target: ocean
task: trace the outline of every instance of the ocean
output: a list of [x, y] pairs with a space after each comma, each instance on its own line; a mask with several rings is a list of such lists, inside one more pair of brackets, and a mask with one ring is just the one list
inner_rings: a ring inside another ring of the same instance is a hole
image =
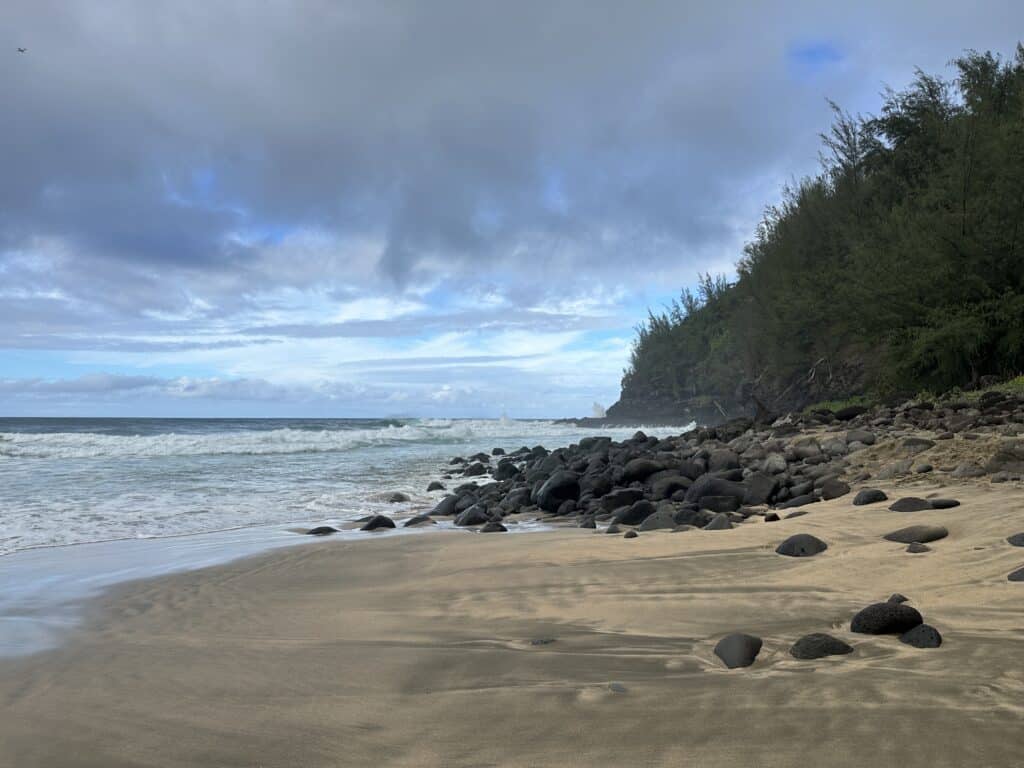
[[[236, 557], [310, 541], [294, 529], [349, 522], [367, 514], [412, 512], [432, 507], [444, 492], [426, 493], [427, 484], [441, 475], [452, 456], [539, 445], [555, 449], [596, 433], [623, 440], [637, 428], [590, 429], [553, 421], [408, 419], [140, 419], [0, 418], [0, 654], [23, 653], [46, 647], [76, 619], [79, 600], [118, 582], [220, 563]], [[646, 428], [651, 435], [677, 434], [687, 426]], [[391, 504], [386, 498], [396, 490], [410, 496], [410, 502]], [[380, 535], [418, 535], [416, 529], [400, 529]], [[358, 532], [345, 532], [344, 538], [358, 538]]]

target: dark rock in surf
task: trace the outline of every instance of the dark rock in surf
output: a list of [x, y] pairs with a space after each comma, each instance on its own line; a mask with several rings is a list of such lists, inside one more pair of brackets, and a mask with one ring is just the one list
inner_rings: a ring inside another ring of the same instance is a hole
[[742, 633], [734, 633], [722, 638], [715, 646], [714, 653], [730, 669], [740, 668], [750, 666], [755, 660], [761, 649], [763, 644], [762, 640], [758, 637]]
[[359, 530], [366, 531], [371, 531], [381, 529], [395, 528], [396, 526], [392, 519], [383, 515], [375, 515]]
[[855, 615], [851, 622], [851, 631], [858, 633], [879, 635], [884, 634], [903, 634], [923, 622], [921, 615], [916, 609], [903, 603], [896, 603], [887, 602], [872, 604], [863, 609]]
[[329, 535], [338, 532], [338, 529], [330, 526], [319, 526], [306, 531], [307, 535], [320, 536]]
[[812, 660], [834, 655], [845, 655], [853, 652], [853, 647], [841, 640], [830, 635], [822, 633], [812, 633], [805, 636], [796, 641], [790, 650], [790, 654], [795, 658], [802, 660]]
[[922, 623], [910, 630], [902, 634], [899, 639], [902, 642], [917, 648], [937, 648], [941, 646], [942, 642], [942, 637], [938, 630], [927, 624]]
[[428, 484], [427, 488], [427, 492], [430, 492], [440, 490], [445, 490], [446, 486], [439, 481], [433, 481]]
[[413, 527], [421, 525], [426, 525], [437, 524], [429, 515], [417, 515], [403, 522], [403, 527]]
[[490, 521], [483, 525], [479, 530], [480, 533], [505, 532], [508, 530], [502, 523], [495, 521]]

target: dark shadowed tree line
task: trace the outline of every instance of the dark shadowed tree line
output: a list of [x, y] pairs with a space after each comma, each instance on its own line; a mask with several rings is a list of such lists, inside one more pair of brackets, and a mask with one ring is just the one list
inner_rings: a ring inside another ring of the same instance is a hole
[[785, 189], [781, 204], [769, 208], [738, 263], [736, 282], [704, 274], [695, 293], [687, 290], [663, 312], [651, 314], [637, 330], [631, 361], [623, 379], [623, 400], [747, 402], [751, 392], [774, 407], [801, 405], [820, 399], [864, 392], [881, 396], [974, 385], [985, 377], [1008, 377], [1024, 371], [1024, 48], [1019, 45], [1012, 60], [972, 51], [954, 62], [957, 75], [952, 81], [920, 72], [905, 91], [886, 91], [879, 115], [865, 118], [848, 114], [833, 104], [834, 124], [822, 137], [822, 172]]

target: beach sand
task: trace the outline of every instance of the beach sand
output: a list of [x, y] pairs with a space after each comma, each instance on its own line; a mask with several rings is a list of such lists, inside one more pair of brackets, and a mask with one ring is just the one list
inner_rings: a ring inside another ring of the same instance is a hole
[[[92, 602], [84, 623], [58, 649], [0, 663], [0, 766], [33, 766], [260, 766], [264, 768], [322, 766], [1024, 766], [1024, 584], [1007, 582], [1006, 574], [1024, 564], [1024, 550], [1007, 545], [1006, 536], [1024, 530], [1024, 494], [1019, 486], [964, 483], [939, 489], [922, 480], [913, 489], [879, 485], [892, 496], [937, 494], [962, 500], [958, 509], [906, 513], [851, 505], [852, 495], [812, 506], [808, 515], [774, 523], [752, 522], [730, 531], [650, 532], [631, 540], [577, 529], [519, 535], [440, 532], [412, 537], [368, 536], [363, 542], [323, 541], [200, 571], [125, 585]], [[851, 634], [848, 625], [857, 609], [901, 591], [945, 637], [941, 649], [913, 649], [894, 638]], [[752, 667], [727, 671], [711, 651], [719, 638], [735, 630], [759, 635], [765, 646]], [[852, 655], [798, 662], [787, 652], [793, 641], [810, 632], [830, 632], [855, 646]], [[927, 554], [913, 555], [881, 535], [913, 523], [941, 523], [951, 532]], [[829, 550], [810, 559], [785, 558], [772, 551], [782, 538], [803, 531], [828, 541]]]

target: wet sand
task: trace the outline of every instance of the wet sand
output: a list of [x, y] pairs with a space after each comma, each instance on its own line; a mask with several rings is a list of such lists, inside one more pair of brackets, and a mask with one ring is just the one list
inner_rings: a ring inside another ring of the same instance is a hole
[[[891, 496], [932, 494], [961, 499], [960, 508], [907, 513], [851, 505], [852, 495], [812, 506], [806, 516], [774, 523], [750, 522], [730, 531], [650, 532], [632, 540], [576, 529], [521, 535], [440, 532], [413, 537], [319, 542], [199, 571], [124, 585], [92, 602], [85, 622], [57, 649], [0, 663], [0, 766], [191, 766], [804, 766], [1024, 766], [1024, 584], [1007, 582], [1005, 575], [1024, 564], [1024, 549], [1010, 546], [1004, 538], [1024, 530], [1024, 493], [1018, 484], [965, 483], [938, 489], [924, 479], [909, 489], [880, 484]], [[895, 639], [849, 633], [855, 611], [901, 591], [945, 637], [941, 649], [915, 649]], [[752, 667], [727, 671], [711, 651], [719, 638], [735, 630], [762, 636], [765, 646]], [[849, 656], [798, 662], [787, 653], [791, 643], [809, 632], [830, 632], [856, 648]], [[918, 556], [881, 535], [916, 522], [945, 525], [951, 534]], [[782, 538], [803, 531], [828, 541], [829, 550], [810, 559], [785, 558], [772, 551]]]

